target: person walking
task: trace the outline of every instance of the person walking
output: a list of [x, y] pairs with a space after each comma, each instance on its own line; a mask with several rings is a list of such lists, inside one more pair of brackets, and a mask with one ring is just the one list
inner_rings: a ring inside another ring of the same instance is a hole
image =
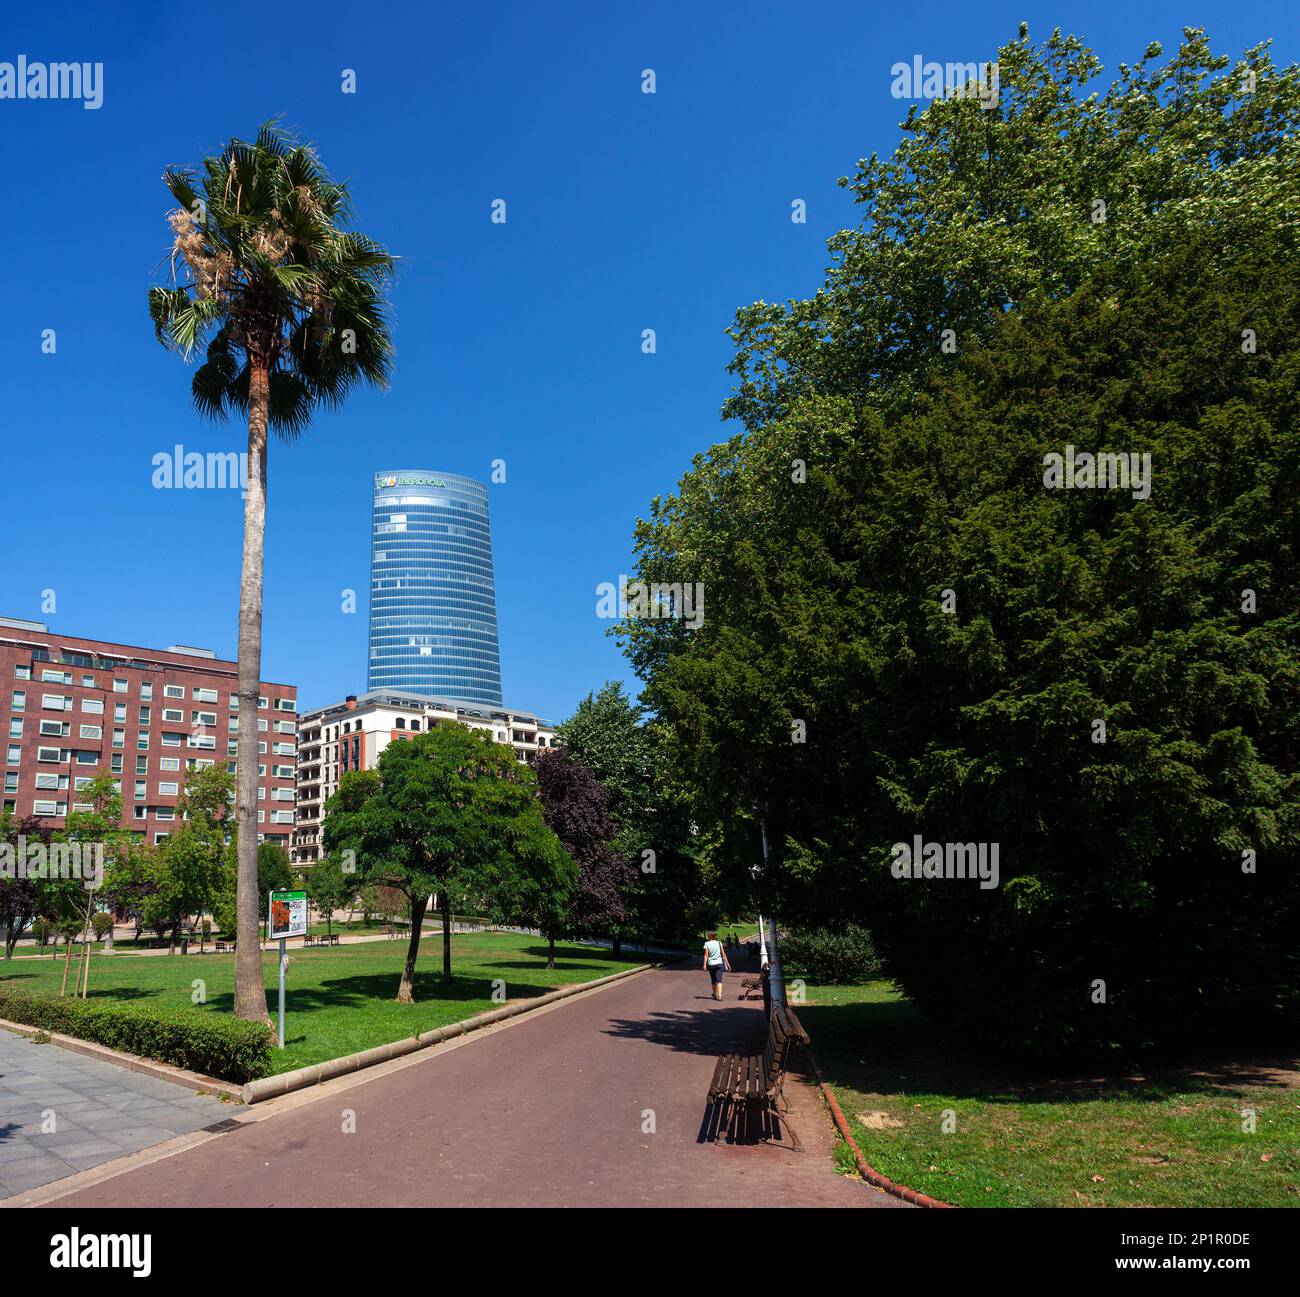
[[723, 981], [724, 973], [731, 970], [724, 946], [718, 938], [716, 931], [710, 931], [703, 948], [704, 956], [703, 969], [709, 973], [711, 981], [711, 994], [713, 999], [719, 1001], [723, 1000]]

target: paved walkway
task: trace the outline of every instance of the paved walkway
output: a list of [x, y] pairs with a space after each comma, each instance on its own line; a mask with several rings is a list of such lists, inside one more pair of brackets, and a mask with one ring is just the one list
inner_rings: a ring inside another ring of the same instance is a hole
[[[768, 1146], [719, 1146], [698, 1140], [715, 1056], [731, 1048], [759, 1049], [765, 1033], [760, 1004], [737, 1002], [738, 980], [731, 978], [726, 1003], [713, 1003], [702, 971], [681, 965], [641, 974], [418, 1057], [408, 1065], [360, 1083], [326, 1083], [304, 1103], [298, 1095], [274, 1102], [283, 1108], [184, 1151], [58, 1199], [59, 1206], [478, 1206], [774, 1206], [904, 1207], [899, 1201], [834, 1172], [832, 1130], [816, 1088], [793, 1084], [794, 1120], [807, 1151]], [[353, 1112], [356, 1133], [344, 1133]]]
[[35, 1188], [222, 1120], [232, 1109], [217, 1099], [49, 1044], [39, 1045], [22, 1036], [0, 1028], [0, 1198]]

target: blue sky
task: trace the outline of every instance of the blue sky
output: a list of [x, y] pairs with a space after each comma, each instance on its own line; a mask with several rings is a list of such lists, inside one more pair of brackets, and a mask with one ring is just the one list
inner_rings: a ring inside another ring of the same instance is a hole
[[[1039, 38], [1057, 24], [1086, 38], [1110, 70], [1157, 38], [1172, 49], [1183, 25], [1205, 25], [1222, 53], [1272, 37], [1277, 62], [1297, 60], [1298, 24], [1290, 5], [848, 3], [314, 4], [295, 10], [232, 2], [211, 13], [136, 4], [67, 6], [56, 2], [7, 14], [0, 58], [104, 63], [104, 105], [0, 100], [0, 163], [8, 179], [1, 209], [4, 511], [9, 545], [0, 613], [44, 619], [56, 630], [150, 646], [193, 643], [234, 655], [242, 518], [238, 491], [154, 490], [151, 457], [178, 444], [201, 451], [243, 448], [244, 428], [200, 422], [188, 402], [189, 370], [154, 342], [145, 304], [168, 242], [163, 167], [192, 163], [275, 113], [315, 143], [334, 174], [350, 176], [361, 227], [405, 258], [393, 296], [398, 364], [390, 391], [361, 394], [294, 445], [271, 445], [263, 676], [298, 684], [305, 708], [365, 689], [370, 474], [380, 468], [421, 466], [488, 479], [492, 460], [505, 460], [507, 481], [491, 490], [505, 701], [559, 720], [606, 678], [632, 679], [596, 611], [596, 586], [629, 570], [632, 524], [654, 495], [670, 491], [695, 454], [729, 434], [717, 412], [729, 388], [727, 324], [741, 304], [809, 295], [821, 281], [827, 236], [858, 218], [837, 181], [862, 155], [892, 152], [906, 107], [890, 97], [890, 65], [913, 58], [990, 60], [1023, 18]], [[807, 224], [790, 222], [792, 199], [807, 200]], [[656, 70], [657, 93], [640, 93], [643, 68]], [[489, 220], [495, 198], [507, 200], [506, 225]], [[341, 93], [344, 68], [355, 69], [357, 94]], [[641, 353], [645, 328], [656, 330], [657, 354]], [[56, 330], [56, 354], [41, 354], [44, 329]], [[347, 588], [359, 594], [356, 614], [340, 611]], [[40, 611], [45, 589], [55, 591], [56, 612]]]

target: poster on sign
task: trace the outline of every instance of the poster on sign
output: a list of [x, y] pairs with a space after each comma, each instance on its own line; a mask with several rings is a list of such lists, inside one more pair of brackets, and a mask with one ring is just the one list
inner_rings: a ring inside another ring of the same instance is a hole
[[307, 897], [305, 891], [271, 892], [268, 936], [270, 940], [276, 940], [307, 935]]

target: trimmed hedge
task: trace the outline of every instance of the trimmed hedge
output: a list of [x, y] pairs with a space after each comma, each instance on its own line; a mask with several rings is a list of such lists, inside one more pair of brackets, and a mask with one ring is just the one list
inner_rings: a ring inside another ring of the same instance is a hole
[[848, 923], [842, 930], [816, 929], [794, 929], [780, 934], [778, 944], [783, 970], [788, 977], [792, 974], [816, 983], [827, 984], [861, 984], [879, 975], [879, 963], [870, 932], [862, 927]]
[[267, 1026], [212, 1011], [184, 1009], [157, 1009], [99, 999], [52, 998], [13, 988], [0, 987], [0, 1017], [22, 1024], [86, 1040], [142, 1057], [240, 1084], [269, 1074], [274, 1037]]

